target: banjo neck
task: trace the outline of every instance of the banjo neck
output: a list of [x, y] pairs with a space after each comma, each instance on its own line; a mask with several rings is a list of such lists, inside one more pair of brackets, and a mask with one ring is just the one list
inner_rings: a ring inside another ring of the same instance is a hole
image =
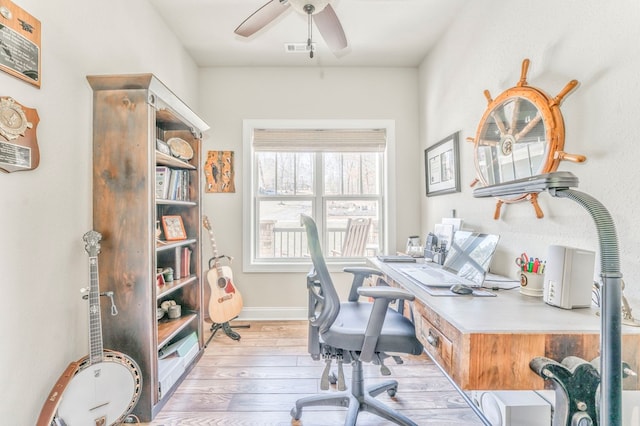
[[86, 249], [89, 254], [90, 276], [90, 285], [88, 298], [89, 302], [89, 306], [88, 310], [89, 316], [89, 354], [90, 364], [92, 365], [103, 361], [103, 341], [101, 321], [100, 296], [98, 274], [98, 255], [100, 248], [99, 242], [102, 236], [97, 232], [90, 231], [85, 234]]

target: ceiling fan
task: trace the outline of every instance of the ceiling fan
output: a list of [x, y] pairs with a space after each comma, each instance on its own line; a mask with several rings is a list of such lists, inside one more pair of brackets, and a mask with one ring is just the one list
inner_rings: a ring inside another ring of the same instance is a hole
[[298, 12], [308, 16], [308, 30], [307, 49], [310, 53], [310, 57], [313, 58], [312, 37], [312, 22], [315, 23], [323, 38], [330, 49], [335, 52], [343, 49], [347, 47], [347, 42], [345, 34], [341, 24], [329, 0], [271, 0], [251, 15], [236, 28], [234, 32], [239, 35], [245, 37], [249, 37], [267, 25], [291, 7]]

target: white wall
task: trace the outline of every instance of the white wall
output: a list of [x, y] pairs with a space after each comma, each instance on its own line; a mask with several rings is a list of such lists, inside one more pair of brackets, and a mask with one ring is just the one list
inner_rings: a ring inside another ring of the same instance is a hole
[[[202, 116], [212, 127], [204, 143], [203, 156], [209, 150], [235, 150], [236, 194], [204, 194], [203, 210], [212, 222], [219, 252], [233, 256], [236, 260], [232, 266], [234, 278], [243, 297], [245, 308], [242, 316], [255, 317], [265, 316], [298, 317], [306, 315], [306, 291], [304, 273], [276, 274], [242, 272], [242, 192], [248, 188], [249, 183], [243, 181], [242, 119], [391, 119], [396, 121], [396, 187], [392, 189], [396, 194], [396, 204], [390, 208], [395, 211], [397, 224], [395, 244], [403, 245], [407, 235], [419, 231], [420, 221], [419, 173], [418, 142], [418, 120], [417, 69], [400, 68], [361, 69], [339, 68], [217, 68], [201, 70], [200, 77]], [[205, 247], [204, 260], [211, 257], [210, 247]]]
[[92, 157], [92, 92], [85, 78], [87, 74], [134, 73], [153, 72], [187, 102], [194, 104], [197, 99], [197, 68], [146, 1], [129, 1], [17, 0], [17, 4], [42, 22], [42, 88], [38, 89], [0, 71], [0, 96], [10, 96], [26, 106], [37, 109], [40, 119], [37, 133], [41, 157], [40, 166], [34, 170], [0, 175], [1, 210], [0, 266], [4, 308], [0, 310], [0, 334], [3, 348], [0, 352], [0, 371], [6, 385], [0, 403], [0, 418], [4, 424], [24, 425], [34, 424], [48, 393], [69, 362], [88, 354], [88, 321], [85, 302], [81, 299], [79, 289], [88, 285], [88, 260], [81, 237], [92, 227], [91, 161]]
[[[469, 2], [449, 31], [420, 67], [421, 143], [423, 149], [456, 130], [461, 130], [462, 139], [475, 136], [477, 125], [488, 104], [482, 92], [487, 88], [494, 98], [505, 89], [515, 86], [519, 79], [522, 60], [528, 57], [531, 61], [527, 82], [554, 96], [573, 78], [581, 82], [577, 89], [566, 97], [562, 105], [566, 129], [565, 151], [586, 155], [588, 159], [584, 164], [561, 162], [559, 169], [571, 171], [580, 178], [579, 190], [588, 193], [603, 203], [612, 214], [618, 231], [622, 272], [627, 285], [625, 294], [635, 299], [636, 315], [640, 315], [640, 231], [638, 224], [640, 204], [637, 163], [640, 152], [637, 127], [640, 115], [640, 80], [637, 73], [640, 68], [640, 4], [635, 0], [617, 0], [604, 3], [596, 0], [574, 1], [544, 0], [526, 3], [487, 0], [480, 2]], [[495, 201], [491, 199], [474, 199], [469, 184], [475, 177], [472, 143], [461, 142], [462, 193], [422, 199], [422, 232], [427, 232], [454, 207], [471, 228], [500, 234], [502, 238], [494, 265], [499, 272], [516, 276], [514, 258], [524, 251], [543, 258], [549, 244], [562, 244], [598, 251], [596, 231], [590, 216], [574, 202], [542, 194], [539, 201], [546, 217], [538, 221], [529, 202], [503, 206], [501, 220], [493, 221]]]

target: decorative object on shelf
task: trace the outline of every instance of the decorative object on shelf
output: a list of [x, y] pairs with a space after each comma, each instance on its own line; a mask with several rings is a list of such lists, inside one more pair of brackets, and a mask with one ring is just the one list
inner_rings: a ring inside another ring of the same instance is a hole
[[174, 273], [173, 268], [169, 267], [166, 267], [162, 272], [163, 275], [166, 283], [168, 283], [173, 282], [174, 278]]
[[190, 144], [183, 139], [178, 137], [173, 137], [166, 142], [170, 149], [171, 155], [185, 161], [192, 159], [194, 155], [194, 152]]
[[164, 311], [168, 313], [171, 306], [175, 306], [176, 304], [177, 303], [173, 300], [166, 300], [162, 302], [160, 306]]
[[0, 5], [0, 44], [4, 52], [0, 56], [0, 69], [39, 88], [41, 84], [41, 25], [40, 21], [9, 0], [1, 0]]
[[0, 170], [6, 172], [23, 171], [32, 170], [38, 167], [40, 158], [39, 148], [37, 143], [36, 128], [39, 121], [37, 110], [25, 107], [10, 97], [0, 97], [0, 141]]
[[432, 196], [456, 192], [460, 192], [459, 148], [459, 132], [456, 132], [437, 143], [429, 147], [425, 151], [426, 196]]
[[205, 192], [212, 193], [220, 192], [227, 193], [235, 193], [234, 174], [234, 151], [208, 151], [207, 158], [204, 171], [207, 182]]
[[[484, 186], [492, 185], [545, 173], [556, 171], [561, 160], [576, 162], [585, 162], [586, 156], [563, 152], [565, 135], [564, 122], [560, 109], [560, 105], [565, 96], [578, 85], [577, 80], [570, 80], [557, 96], [551, 98], [540, 89], [528, 85], [526, 80], [530, 60], [525, 58], [522, 64], [521, 77], [516, 86], [505, 91], [493, 100], [488, 90], [483, 91], [489, 104], [479, 123], [475, 139], [467, 138], [474, 143], [475, 163], [477, 177], [470, 186], [475, 186], [479, 182]], [[493, 219], [499, 219], [502, 204], [518, 202], [527, 199], [532, 203], [538, 219], [544, 216], [537, 200], [537, 193], [525, 193], [507, 197], [499, 197]]]
[[168, 315], [169, 319], [176, 319], [181, 317], [181, 305], [173, 305], [168, 308]]
[[[113, 299], [113, 292], [100, 292], [98, 277], [98, 256], [100, 249], [101, 234], [92, 230], [84, 234], [85, 248], [89, 256], [90, 274], [90, 287], [82, 291], [89, 293], [82, 297], [89, 301], [89, 355], [78, 361], [70, 380], [66, 380], [64, 389], [59, 389], [56, 384], [46, 401], [37, 424], [39, 426], [47, 426], [51, 424], [86, 425], [105, 425], [120, 424], [135, 407], [140, 396], [142, 381], [141, 371], [136, 362], [123, 353], [103, 349], [103, 345], [100, 303], [100, 296], [107, 296], [111, 298], [111, 316], [118, 315]], [[52, 421], [49, 412], [56, 413]], [[74, 363], [65, 371], [66, 375]], [[63, 390], [63, 397], [58, 399]], [[58, 384], [64, 378], [60, 377]]]
[[186, 232], [184, 226], [181, 216], [177, 215], [173, 215], [169, 216], [163, 216], [162, 219], [163, 226], [165, 238], [168, 241], [183, 240], [187, 238]]
[[161, 269], [159, 269], [156, 274], [156, 285], [159, 287], [161, 287], [165, 285], [166, 283]]
[[172, 155], [171, 153], [171, 149], [168, 144], [164, 141], [160, 139], [156, 139], [156, 150], [166, 155]]

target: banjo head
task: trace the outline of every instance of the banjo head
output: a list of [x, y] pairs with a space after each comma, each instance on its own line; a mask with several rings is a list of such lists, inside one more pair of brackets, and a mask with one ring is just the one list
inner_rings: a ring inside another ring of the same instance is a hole
[[68, 385], [63, 394], [57, 413], [57, 418], [68, 426], [82, 425], [99, 426], [104, 426], [121, 423], [135, 406], [139, 398], [142, 378], [138, 367], [135, 362], [124, 355], [117, 352], [105, 351], [104, 360], [90, 365], [88, 358], [82, 363], [79, 370]]

